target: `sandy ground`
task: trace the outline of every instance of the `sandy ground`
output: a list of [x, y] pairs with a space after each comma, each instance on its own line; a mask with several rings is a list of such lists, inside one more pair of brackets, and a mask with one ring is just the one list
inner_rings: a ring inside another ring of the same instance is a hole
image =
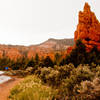
[[13, 79], [9, 80], [9, 81], [2, 84], [0, 84], [0, 100], [9, 100], [8, 97], [10, 93], [10, 90], [17, 84], [24, 79], [20, 78], [16, 78], [14, 77]]

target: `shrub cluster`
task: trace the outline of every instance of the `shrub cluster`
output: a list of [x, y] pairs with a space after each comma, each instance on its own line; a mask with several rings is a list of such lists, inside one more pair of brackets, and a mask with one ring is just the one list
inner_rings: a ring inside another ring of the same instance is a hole
[[84, 65], [86, 66], [79, 65], [81, 66], [79, 66], [71, 71], [70, 75], [68, 78], [67, 76], [65, 80], [63, 80], [63, 81], [58, 90], [59, 90], [58, 93], [57, 99], [58, 98], [60, 99], [58, 100], [62, 99], [63, 100], [67, 100], [64, 98], [67, 98], [69, 100], [73, 100], [74, 97], [80, 93], [78, 93], [78, 89], [77, 85], [78, 85], [83, 81], [89, 80], [90, 81], [94, 78], [95, 74], [95, 73], [92, 72], [89, 68], [89, 66]]
[[[76, 69], [73, 64], [66, 65], [62, 66], [54, 66], [54, 68], [49, 67], [47, 68], [48, 67], [41, 68], [37, 68], [39, 69], [35, 72], [42, 81], [44, 83], [57, 89], [58, 91], [57, 90], [57, 95], [55, 96], [55, 100], [88, 100], [86, 99], [91, 100], [100, 100], [96, 98], [98, 98], [98, 97], [100, 89], [98, 91], [94, 89], [97, 89], [96, 85], [97, 83], [99, 84], [100, 77], [100, 65], [96, 66], [93, 62], [91, 66], [87, 64], [85, 65], [80, 64]], [[88, 84], [91, 83], [92, 85], [90, 85], [91, 88], [88, 87]], [[95, 94], [92, 98], [93, 93], [95, 93]], [[95, 84], [95, 86], [93, 85], [94, 84]], [[96, 93], [94, 92], [97, 91]], [[95, 98], [97, 99], [93, 99], [94, 98]], [[99, 86], [98, 84], [98, 88]], [[90, 99], [89, 97], [90, 95]], [[92, 92], [89, 92], [90, 91]]]
[[48, 84], [53, 87], [57, 87], [61, 84], [62, 80], [66, 78], [67, 77], [69, 77], [70, 73], [74, 68], [75, 67], [71, 64], [68, 65], [60, 66], [55, 65], [57, 66], [54, 66], [54, 68], [49, 67], [47, 68], [48, 67], [40, 68], [35, 72], [39, 77], [40, 77], [43, 82]]
[[82, 100], [99, 100], [100, 98], [100, 78], [96, 77], [96, 78], [92, 80], [94, 81], [86, 81], [88, 80], [81, 82], [81, 83], [78, 87], [77, 85], [78, 89], [79, 94], [75, 96], [75, 99]]

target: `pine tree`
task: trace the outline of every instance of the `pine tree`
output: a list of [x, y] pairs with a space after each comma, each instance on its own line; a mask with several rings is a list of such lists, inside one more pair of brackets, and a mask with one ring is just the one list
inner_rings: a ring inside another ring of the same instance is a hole
[[28, 62], [27, 66], [30, 67], [34, 67], [35, 66], [35, 62], [33, 56]]
[[39, 57], [37, 53], [36, 52], [35, 59], [35, 64], [38, 65], [39, 63]]
[[55, 65], [59, 65], [60, 63], [61, 55], [58, 53], [55, 54], [54, 63]]
[[[86, 47], [85, 46], [80, 39], [78, 41], [77, 39], [76, 46], [69, 55], [66, 56], [65, 60], [64, 60], [61, 62], [66, 64], [73, 63], [75, 66], [76, 67], [80, 64], [85, 64], [87, 62], [87, 58], [86, 55], [87, 57]], [[64, 64], [62, 64], [62, 65], [63, 65]]]
[[54, 65], [54, 64], [50, 57], [48, 55], [44, 60], [44, 66], [47, 67], [53, 67]]

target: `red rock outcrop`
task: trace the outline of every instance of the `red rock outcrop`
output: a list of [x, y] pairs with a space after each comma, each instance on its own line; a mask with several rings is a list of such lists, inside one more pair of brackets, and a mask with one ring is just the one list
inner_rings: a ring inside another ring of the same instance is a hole
[[77, 26], [77, 29], [74, 34], [74, 39], [76, 43], [76, 40], [81, 39], [86, 46], [88, 51], [92, 49], [94, 45], [96, 45], [99, 51], [100, 49], [100, 23], [97, 19], [95, 15], [91, 10], [89, 5], [87, 4], [89, 3], [85, 3], [84, 9], [82, 13], [82, 11], [79, 12], [79, 22]]
[[56, 52], [62, 53], [63, 52], [71, 45], [74, 43], [73, 39], [48, 39], [48, 40], [40, 44], [36, 45], [27, 46], [13, 45], [1, 45], [0, 43], [0, 58], [7, 57], [11, 59], [11, 60], [15, 60], [22, 57], [28, 57], [30, 60], [33, 56], [34, 58], [37, 52], [40, 58], [44, 57], [45, 58], [46, 56], [50, 56], [53, 60], [54, 58], [54, 56]]

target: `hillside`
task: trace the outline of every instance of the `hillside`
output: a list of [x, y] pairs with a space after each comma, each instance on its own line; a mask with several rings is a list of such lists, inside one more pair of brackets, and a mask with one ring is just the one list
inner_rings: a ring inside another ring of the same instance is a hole
[[74, 43], [73, 39], [55, 39], [51, 38], [46, 41], [40, 44], [39, 47], [50, 48], [51, 48], [55, 50], [61, 50], [62, 49], [63, 50], [67, 48], [68, 46], [72, 46]]
[[15, 45], [0, 45], [0, 57], [5, 57], [5, 56], [10, 58], [13, 59], [15, 59], [23, 56], [27, 57], [26, 56], [30, 58], [34, 56], [35, 56], [36, 52], [37, 53], [41, 56], [45, 56], [49, 55], [53, 56], [51, 55], [56, 51], [62, 51], [67, 49], [68, 47], [73, 45], [74, 44], [74, 40], [72, 39], [56, 39], [50, 38], [52, 39], [49, 39], [46, 41], [40, 44], [36, 45], [25, 46]]

